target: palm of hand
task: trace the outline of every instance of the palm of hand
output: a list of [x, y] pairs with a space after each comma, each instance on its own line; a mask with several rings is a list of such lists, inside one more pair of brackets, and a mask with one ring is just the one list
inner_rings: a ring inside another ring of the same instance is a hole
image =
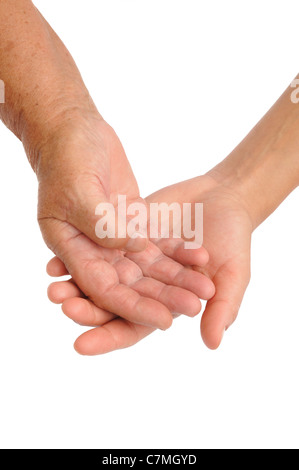
[[[120, 142], [114, 132], [104, 124], [105, 132], [92, 129], [76, 129], [76, 138], [65, 139], [66, 143], [51, 150], [53, 160], [48, 163], [45, 174], [40, 173], [39, 212], [39, 221], [45, 239], [48, 245], [63, 262], [74, 281], [80, 289], [80, 296], [89, 297], [98, 308], [96, 319], [100, 314], [106, 319], [111, 317], [112, 312], [130, 321], [164, 329], [170, 326], [172, 321], [171, 312], [177, 307], [180, 313], [193, 316], [200, 311], [201, 305], [198, 297], [207, 298], [212, 297], [214, 290], [212, 283], [201, 274], [186, 269], [179, 263], [184, 262], [184, 254], [178, 241], [171, 251], [166, 257], [159, 248], [151, 243], [141, 256], [131, 260], [125, 256], [124, 251], [99, 246], [99, 241], [95, 235], [95, 208], [99, 202], [106, 201], [115, 202], [116, 194], [125, 194], [129, 202], [140, 198], [137, 184]], [[197, 250], [198, 265], [205, 256], [204, 250]], [[106, 247], [110, 244], [111, 240], [106, 240]], [[59, 181], [57, 177], [57, 168], [59, 168]], [[90, 221], [88, 226], [85, 221]]]
[[[202, 202], [204, 206], [204, 244], [208, 251], [210, 256], [208, 263], [203, 267], [192, 267], [211, 278], [216, 286], [216, 295], [209, 300], [202, 318], [202, 337], [209, 348], [216, 348], [220, 344], [223, 332], [235, 319], [250, 277], [250, 248], [252, 228], [251, 221], [245, 209], [233, 193], [220, 186], [209, 176], [203, 176], [165, 188], [147, 198], [147, 202]], [[132, 345], [153, 331], [153, 328], [135, 324], [121, 319], [111, 313], [104, 315], [91, 301], [75, 298], [81, 293], [76, 286], [69, 287], [62, 283], [54, 283], [49, 297], [55, 298], [55, 294], [61, 289], [61, 295], [59, 301], [63, 302], [63, 309], [68, 316], [78, 322], [87, 325], [95, 326], [102, 325], [102, 328], [84, 334], [76, 341], [76, 347], [79, 352], [86, 353], [86, 343], [90, 338], [92, 333], [94, 341], [88, 353], [98, 354]], [[48, 270], [55, 276], [67, 272], [60, 260], [55, 259], [51, 262], [57, 268]], [[139, 256], [134, 254], [129, 257]]]

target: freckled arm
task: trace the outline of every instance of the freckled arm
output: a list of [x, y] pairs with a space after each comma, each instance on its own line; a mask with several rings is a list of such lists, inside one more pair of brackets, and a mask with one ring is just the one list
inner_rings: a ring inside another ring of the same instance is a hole
[[77, 106], [96, 109], [90, 97], [79, 72], [69, 52], [55, 33], [30, 0], [0, 0], [0, 78], [5, 86], [5, 103], [0, 103], [0, 117], [7, 127], [22, 141], [33, 168], [38, 146], [46, 140], [53, 126], [57, 125], [57, 116], [62, 115], [65, 111]]

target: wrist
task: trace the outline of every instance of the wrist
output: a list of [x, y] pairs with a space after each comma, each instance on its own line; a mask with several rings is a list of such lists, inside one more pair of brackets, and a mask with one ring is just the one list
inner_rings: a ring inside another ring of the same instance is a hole
[[81, 101], [75, 96], [72, 100], [71, 96], [62, 99], [56, 98], [49, 107], [51, 111], [34, 115], [33, 119], [26, 119], [22, 126], [22, 132], [20, 137], [29, 161], [35, 173], [38, 175], [41, 166], [47, 163], [48, 158], [51, 158], [51, 152], [62, 143], [74, 139], [80, 128], [84, 127], [88, 121], [100, 122], [104, 121], [89, 97]]
[[74, 93], [67, 96], [61, 96], [57, 95], [54, 99], [43, 102], [43, 109], [40, 109], [36, 112], [27, 108], [26, 114], [21, 118], [23, 122], [20, 122], [20, 133], [19, 137], [22, 142], [29, 161], [34, 171], [37, 173], [42, 151], [54, 142], [63, 139], [63, 134], [75, 127], [85, 120], [91, 119], [100, 120], [102, 119], [91, 99], [87, 94], [84, 98], [79, 99], [78, 94]]
[[243, 171], [241, 167], [242, 161], [241, 155], [237, 156], [236, 152], [235, 155], [231, 154], [225, 159], [209, 171], [207, 175], [213, 179], [217, 186], [221, 188], [221, 193], [226, 193], [235, 199], [242, 208], [247, 214], [252, 226], [252, 232], [258, 225], [257, 219], [260, 217], [256, 213], [254, 204], [252, 203], [251, 192], [251, 188], [254, 183], [249, 173]]
[[245, 138], [231, 153], [226, 159], [209, 172], [214, 179], [227, 188], [235, 193], [248, 212], [255, 228], [269, 216], [278, 206], [299, 184], [299, 137], [298, 133], [299, 119], [299, 105], [291, 102], [291, 94], [293, 90], [290, 86], [263, 118]]
[[287, 150], [282, 152], [270, 146], [267, 150], [261, 151], [256, 141], [256, 149], [249, 151], [248, 142], [244, 142], [238, 147], [222, 162], [210, 171], [209, 175], [213, 177], [216, 182], [236, 197], [248, 214], [252, 224], [253, 230], [259, 226], [281, 203], [298, 185], [298, 165], [295, 165], [296, 158], [291, 158]]

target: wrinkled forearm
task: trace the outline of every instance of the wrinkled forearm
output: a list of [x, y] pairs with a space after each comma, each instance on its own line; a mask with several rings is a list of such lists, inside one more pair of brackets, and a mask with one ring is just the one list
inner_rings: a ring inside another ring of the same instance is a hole
[[35, 170], [39, 149], [42, 145], [61, 124], [63, 120], [67, 119], [78, 111], [91, 111], [96, 113], [96, 109], [83, 82], [80, 74], [71, 56], [61, 41], [30, 0], [0, 0], [0, 79], [5, 83], [5, 103], [0, 105], [0, 117], [9, 129], [22, 141], [31, 164]]

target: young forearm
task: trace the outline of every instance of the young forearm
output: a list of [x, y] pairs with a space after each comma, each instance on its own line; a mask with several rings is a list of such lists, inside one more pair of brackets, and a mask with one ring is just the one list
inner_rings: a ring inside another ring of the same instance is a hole
[[30, 0], [0, 0], [0, 79], [5, 83], [5, 103], [0, 105], [0, 117], [3, 121], [16, 135], [23, 143], [31, 163], [34, 168], [39, 147], [49, 138], [49, 134], [60, 125], [60, 121], [78, 109], [91, 111], [96, 113], [96, 109], [90, 97], [79, 72], [71, 56], [59, 38], [34, 6]]
[[230, 189], [233, 189], [245, 204], [250, 214], [254, 228], [269, 216], [277, 207], [299, 184], [299, 103], [293, 102], [291, 98], [295, 90], [290, 86], [262, 119], [224, 161], [211, 170], [210, 174]]

